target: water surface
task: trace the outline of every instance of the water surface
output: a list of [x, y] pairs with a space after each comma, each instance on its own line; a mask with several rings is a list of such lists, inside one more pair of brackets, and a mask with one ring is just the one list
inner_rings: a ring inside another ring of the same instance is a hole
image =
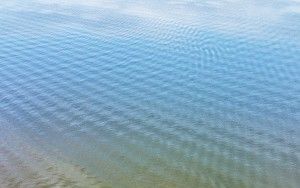
[[300, 186], [300, 2], [296, 0], [204, 0], [126, 1], [86, 0], [55, 1], [38, 0], [32, 1], [2, 0], [0, 6], [0, 183], [5, 187], [40, 187], [44, 186], [140, 188], [144, 187], [217, 188], [221, 187], [236, 188], [246, 187], [295, 188]]

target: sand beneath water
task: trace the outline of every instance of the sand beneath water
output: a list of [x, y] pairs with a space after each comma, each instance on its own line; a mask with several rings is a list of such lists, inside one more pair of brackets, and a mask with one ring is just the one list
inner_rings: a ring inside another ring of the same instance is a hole
[[110, 187], [103, 184], [97, 177], [91, 176], [84, 169], [77, 165], [61, 161], [38, 150], [24, 138], [23, 139], [22, 134], [10, 127], [5, 123], [0, 121], [0, 184], [2, 188], [29, 187], [27, 188], [38, 187], [95, 187], [99, 188]]

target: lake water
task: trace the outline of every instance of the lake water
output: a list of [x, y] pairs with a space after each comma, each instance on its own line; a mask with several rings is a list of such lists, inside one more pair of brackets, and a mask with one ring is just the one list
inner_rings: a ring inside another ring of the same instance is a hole
[[0, 187], [48, 187], [157, 188], [243, 188], [296, 188], [300, 185], [300, 0], [147, 0], [143, 1], [131, 0], [72, 0], [34, 1], [2, 0], [0, 6]]

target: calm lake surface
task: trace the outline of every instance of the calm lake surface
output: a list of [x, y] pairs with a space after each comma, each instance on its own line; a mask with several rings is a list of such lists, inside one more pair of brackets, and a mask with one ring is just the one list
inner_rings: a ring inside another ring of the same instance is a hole
[[0, 187], [64, 187], [145, 188], [300, 188], [300, 0], [118, 0], [114, 1], [102, 0], [34, 0], [1, 0], [0, 5]]

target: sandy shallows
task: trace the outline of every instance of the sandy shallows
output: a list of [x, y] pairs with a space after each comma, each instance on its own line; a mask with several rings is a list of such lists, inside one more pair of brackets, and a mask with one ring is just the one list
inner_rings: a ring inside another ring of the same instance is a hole
[[18, 131], [10, 127], [4, 122], [0, 121], [0, 183], [1, 187], [6, 188], [25, 187], [23, 188], [42, 187], [109, 187], [102, 184], [102, 182], [97, 178], [89, 175], [84, 168], [62, 161], [56, 159], [38, 150], [31, 144], [26, 141], [27, 140], [20, 135]]

